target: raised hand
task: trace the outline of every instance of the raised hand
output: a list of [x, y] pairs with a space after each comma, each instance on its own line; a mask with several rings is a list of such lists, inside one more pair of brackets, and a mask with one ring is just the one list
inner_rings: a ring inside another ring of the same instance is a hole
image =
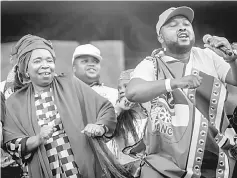
[[49, 139], [52, 135], [54, 131], [54, 127], [49, 125], [46, 125], [42, 126], [40, 130], [40, 135], [39, 133], [40, 137], [41, 138], [45, 141]]
[[202, 77], [194, 75], [189, 75], [184, 77], [183, 77], [179, 79], [175, 79], [177, 82], [177, 87], [180, 88], [185, 88], [194, 89], [200, 86], [202, 82]]

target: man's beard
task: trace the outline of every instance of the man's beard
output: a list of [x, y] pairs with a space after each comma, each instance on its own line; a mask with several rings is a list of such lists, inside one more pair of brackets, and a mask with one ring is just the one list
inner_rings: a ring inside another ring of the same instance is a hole
[[181, 45], [177, 42], [171, 42], [171, 41], [167, 43], [166, 44], [166, 48], [173, 54], [184, 54], [190, 51], [193, 46], [195, 42], [195, 38], [191, 40], [190, 39], [190, 44], [188, 45]]

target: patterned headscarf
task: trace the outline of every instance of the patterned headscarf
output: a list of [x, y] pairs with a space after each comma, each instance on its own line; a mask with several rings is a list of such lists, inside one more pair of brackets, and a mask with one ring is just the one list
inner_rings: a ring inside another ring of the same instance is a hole
[[49, 51], [52, 55], [55, 60], [55, 54], [51, 41], [45, 39], [37, 36], [34, 36], [29, 34], [24, 36], [16, 43], [16, 45], [12, 48], [10, 60], [12, 61], [16, 61], [16, 64], [9, 73], [7, 79], [5, 89], [6, 92], [10, 87], [12, 91], [16, 90], [22, 87], [27, 83], [29, 82], [29, 79], [26, 73], [29, 61], [33, 50], [38, 49], [45, 49]]
[[[119, 77], [118, 83], [120, 86], [120, 81], [122, 80], [127, 83], [130, 81], [132, 73], [134, 70], [135, 69], [127, 69], [129, 70], [122, 71]], [[121, 100], [120, 95], [118, 92], [118, 98], [117, 102], [120, 102], [120, 98]], [[127, 98], [126, 100], [128, 101]]]

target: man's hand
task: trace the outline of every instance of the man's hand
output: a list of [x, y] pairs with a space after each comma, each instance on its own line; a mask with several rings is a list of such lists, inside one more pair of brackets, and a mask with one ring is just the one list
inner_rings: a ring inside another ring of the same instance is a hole
[[[221, 57], [223, 57], [226, 62], [233, 61], [234, 58], [237, 58], [237, 55], [234, 55], [232, 47], [227, 39], [223, 37], [212, 36], [212, 41], [211, 39], [209, 44], [204, 44], [204, 47], [206, 47], [210, 49], [220, 56]], [[221, 49], [219, 48], [223, 46], [225, 47], [229, 50], [232, 51], [233, 55], [231, 56], [228, 55], [221, 50]]]
[[194, 89], [200, 86], [202, 82], [202, 77], [194, 75], [189, 75], [184, 77], [183, 77], [179, 79], [174, 79], [174, 81], [176, 84], [177, 88], [185, 88]]
[[100, 136], [104, 135], [106, 131], [102, 125], [92, 124], [87, 124], [87, 126], [80, 132], [86, 134], [87, 136], [92, 137]]

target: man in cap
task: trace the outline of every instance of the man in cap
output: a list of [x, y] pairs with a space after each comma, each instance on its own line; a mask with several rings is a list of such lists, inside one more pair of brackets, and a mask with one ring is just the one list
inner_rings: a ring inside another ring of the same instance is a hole
[[[135, 69], [131, 80], [128, 85], [126, 92], [126, 96], [130, 101], [144, 103], [143, 105], [146, 109], [150, 116], [146, 134], [144, 137], [144, 142], [146, 146], [145, 153], [140, 158], [146, 163], [139, 168], [141, 177], [147, 177], [148, 174], [150, 178], [167, 177], [225, 177], [231, 177], [237, 157], [236, 150], [237, 145], [234, 136], [236, 134], [224, 112], [224, 104], [227, 93], [225, 87], [225, 83], [237, 86], [237, 57], [233, 52], [233, 46], [224, 38], [215, 36], [205, 39], [205, 49], [194, 47], [195, 39], [192, 23], [195, 14], [191, 8], [183, 6], [176, 8], [169, 8], [160, 15], [156, 28], [158, 40], [163, 48], [154, 50], [151, 55], [145, 58]], [[223, 52], [229, 50], [230, 54]]]
[[118, 93], [116, 89], [105, 86], [103, 85], [105, 84], [100, 83], [100, 75], [101, 65], [100, 63], [102, 59], [102, 57], [98, 48], [90, 44], [83, 44], [85, 45], [81, 45], [76, 48], [73, 54], [72, 62], [74, 75], [85, 83], [92, 87], [92, 89], [93, 89], [102, 96], [106, 98], [115, 106], [116, 101], [118, 96]]

